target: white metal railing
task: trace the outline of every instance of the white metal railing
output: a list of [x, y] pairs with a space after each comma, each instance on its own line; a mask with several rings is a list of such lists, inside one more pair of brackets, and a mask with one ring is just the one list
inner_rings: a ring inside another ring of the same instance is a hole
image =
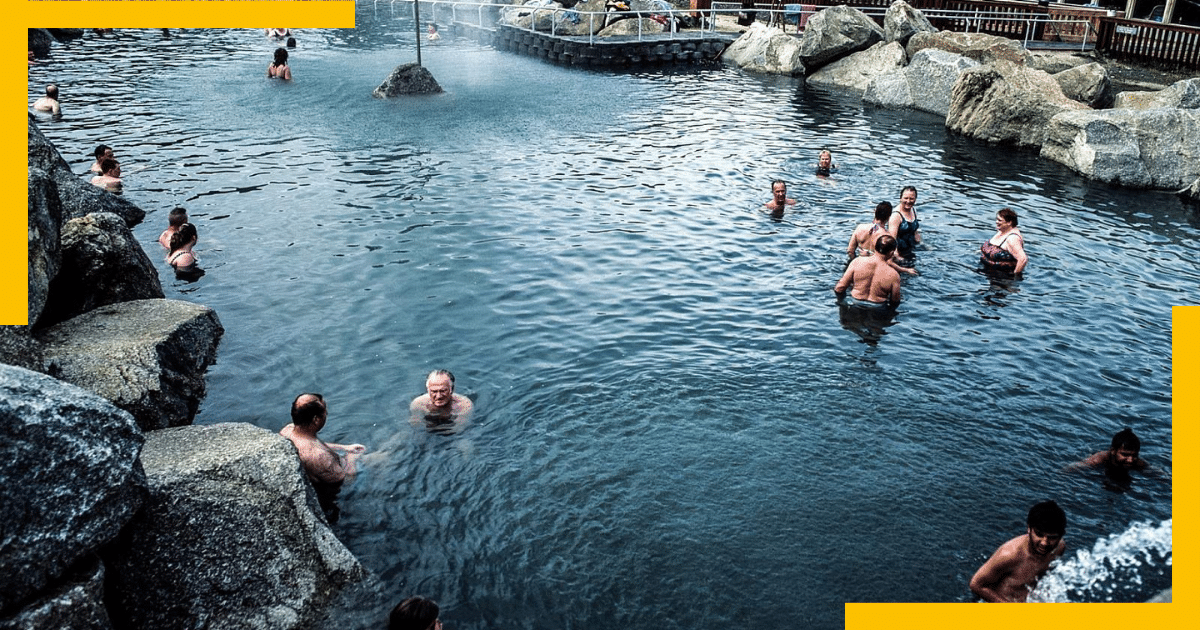
[[[566, 19], [575, 22], [586, 17], [589, 22], [588, 35], [589, 44], [595, 44], [596, 23], [618, 14], [624, 19], [638, 19], [637, 39], [641, 42], [648, 33], [644, 30], [642, 19], [654, 16], [665, 17], [669, 27], [653, 33], [668, 32], [668, 39], [674, 39], [680, 28], [680, 15], [700, 17], [700, 32], [716, 32], [716, 16], [740, 13], [744, 10], [739, 2], [713, 2], [710, 9], [692, 9], [660, 8], [614, 12], [606, 11], [580, 11], [570, 8], [446, 0], [372, 0], [375, 7], [384, 2], [393, 7], [398, 2], [406, 6], [416, 1], [431, 7], [435, 17], [438, 10], [449, 8], [453, 22], [485, 28], [485, 10], [498, 15], [503, 12], [524, 10], [531, 14], [530, 27], [509, 26], [530, 32], [546, 32], [535, 29], [538, 15], [551, 14], [549, 35], [558, 37], [558, 25]], [[975, 9], [971, 10], [926, 9], [921, 11], [927, 18], [954, 21], [961, 25], [961, 32], [981, 32], [985, 25], [1001, 22], [1024, 23], [1025, 28], [1022, 43], [1027, 49], [1039, 24], [1043, 29], [1068, 26], [1082, 27], [1081, 51], [1098, 36], [1089, 19], [1065, 19], [1041, 13]], [[799, 17], [805, 13], [813, 14], [833, 5], [804, 5], [788, 3], [784, 9], [755, 8], [750, 12], [767, 17], [768, 22], [787, 25], [794, 24], [799, 32], [801, 21]], [[855, 7], [869, 17], [881, 19], [887, 10], [881, 7]], [[805, 7], [798, 12], [795, 7]], [[500, 23], [498, 18], [492, 24]]]

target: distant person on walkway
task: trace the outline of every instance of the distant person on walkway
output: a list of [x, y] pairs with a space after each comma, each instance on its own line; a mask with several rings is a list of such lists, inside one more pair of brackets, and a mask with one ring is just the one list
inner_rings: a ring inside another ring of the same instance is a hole
[[981, 262], [986, 270], [1009, 271], [1015, 274], [1020, 274], [1026, 266], [1027, 257], [1023, 248], [1023, 236], [1018, 228], [1018, 217], [1015, 211], [1008, 208], [1004, 208], [997, 213], [995, 222], [997, 233], [981, 246]]
[[787, 197], [787, 185], [785, 181], [778, 179], [773, 181], [771, 185], [772, 199], [763, 205], [765, 208], [773, 212], [782, 212], [788, 206], [796, 205], [796, 200]]
[[59, 115], [61, 112], [59, 101], [59, 91], [57, 85], [51, 84], [46, 86], [45, 91], [45, 95], [34, 102], [32, 107], [35, 111], [48, 112], [54, 115]]
[[170, 238], [169, 252], [166, 260], [170, 266], [178, 272], [190, 272], [195, 270], [198, 264], [198, 259], [192, 250], [198, 239], [198, 234], [194, 225], [190, 223], [182, 223]]
[[119, 162], [112, 158], [103, 158], [100, 163], [101, 173], [95, 176], [91, 179], [91, 184], [111, 190], [122, 188], [123, 183], [121, 179], [121, 170]]
[[440, 611], [438, 605], [432, 599], [416, 596], [404, 600], [393, 608], [389, 616], [388, 630], [440, 630], [442, 625], [438, 617]]
[[900, 265], [910, 267], [915, 264], [915, 246], [921, 243], [920, 225], [916, 215], [915, 205], [917, 198], [917, 192], [914, 186], [906, 186], [902, 189], [899, 205], [889, 221], [888, 228], [889, 233], [896, 239], [898, 247], [897, 261]]
[[267, 78], [279, 78], [285, 80], [291, 80], [292, 76], [288, 64], [288, 51], [281, 47], [276, 49], [273, 62], [269, 66], [267, 70]]
[[819, 154], [819, 156], [815, 174], [819, 176], [828, 176], [838, 168], [833, 162], [831, 152], [827, 150], [822, 150]]
[[889, 264], [896, 249], [896, 240], [887, 234], [880, 234], [874, 242], [874, 255], [859, 257], [852, 260], [834, 289], [839, 301], [844, 300], [847, 289], [851, 289], [850, 296], [858, 305], [879, 307], [895, 307], [901, 302], [901, 294], [899, 273]]
[[1066, 515], [1054, 501], [1045, 501], [1032, 506], [1027, 517], [1027, 532], [1008, 541], [999, 547], [971, 579], [970, 588], [978, 596], [987, 602], [1025, 602], [1036, 583], [1046, 572], [1051, 562], [1060, 557], [1065, 549], [1064, 537], [1066, 525]]
[[181, 207], [176, 207], [169, 212], [168, 218], [169, 224], [166, 230], [161, 233], [158, 242], [165, 248], [170, 250], [170, 241], [172, 236], [178, 231], [180, 226], [189, 222], [187, 211]]
[[1110, 449], [1096, 453], [1070, 467], [1071, 469], [1088, 468], [1103, 469], [1107, 476], [1120, 480], [1127, 480], [1130, 472], [1136, 470], [1141, 471], [1147, 469], [1148, 465], [1146, 461], [1140, 457], [1140, 440], [1131, 428], [1127, 427], [1113, 436]]
[[116, 159], [112, 148], [107, 145], [102, 144], [97, 146], [94, 152], [95, 161], [94, 162], [89, 169], [92, 172], [98, 173], [102, 172], [101, 161], [105, 158], [109, 158]]
[[282, 429], [279, 434], [292, 442], [296, 449], [301, 463], [317, 494], [320, 504], [330, 522], [335, 522], [340, 512], [336, 505], [336, 497], [344, 481], [356, 474], [355, 460], [366, 451], [366, 447], [360, 444], [344, 445], [324, 442], [316, 435], [326, 425], [328, 410], [322, 395], [314, 393], [301, 393], [293, 402], [291, 408], [292, 423]]
[[419, 427], [423, 422], [427, 425], [439, 425], [452, 424], [459, 428], [465, 425], [473, 410], [473, 402], [465, 396], [454, 393], [454, 375], [447, 370], [439, 369], [430, 372], [425, 383], [427, 393], [417, 397], [410, 403], [410, 421]]

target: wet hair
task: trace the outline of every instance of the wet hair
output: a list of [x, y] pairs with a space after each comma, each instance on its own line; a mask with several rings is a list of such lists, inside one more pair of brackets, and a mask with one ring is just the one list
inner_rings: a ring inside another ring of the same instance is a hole
[[272, 66], [276, 67], [287, 64], [288, 56], [288, 51], [284, 48], [281, 47], [276, 49]]
[[881, 255], [886, 256], [892, 254], [896, 251], [897, 245], [896, 239], [889, 234], [881, 234], [876, 240], [874, 246], [874, 250]]
[[197, 231], [194, 225], [190, 223], [183, 223], [178, 227], [176, 232], [170, 236], [170, 252], [174, 252], [186, 245], [190, 243], [193, 239], [197, 237]]
[[1052, 499], [1035, 504], [1030, 510], [1027, 517], [1027, 526], [1047, 534], [1064, 535], [1066, 526], [1066, 514]]
[[915, 194], [917, 194], [917, 189], [913, 186], [909, 185], [903, 187], [900, 193], [901, 198], [904, 194], [904, 193], [911, 190]]
[[295, 38], [290, 36], [287, 40], [286, 44], [288, 48], [295, 48], [297, 44]]
[[395, 606], [389, 615], [388, 630], [426, 630], [432, 627], [438, 619], [439, 607], [433, 600], [419, 596], [415, 596], [406, 599]]
[[102, 158], [99, 164], [102, 175], [118, 167], [119, 163], [116, 159], [112, 158]]
[[885, 201], [878, 203], [875, 210], [875, 219], [882, 222], [887, 222], [893, 211], [892, 203]]
[[106, 152], [113, 150], [107, 145], [101, 144], [96, 147], [94, 151], [94, 156], [98, 161], [103, 157]]
[[1114, 435], [1111, 444], [1111, 450], [1115, 451], [1124, 448], [1128, 448], [1136, 453], [1140, 452], [1140, 441], [1131, 428], [1127, 427]]
[[58, 100], [58, 87], [54, 84], [49, 84], [45, 89], [46, 96], [52, 99]]
[[1018, 227], [1018, 217], [1015, 211], [1008, 208], [1002, 208], [997, 214], [1000, 218], [1009, 223], [1014, 227]]
[[[297, 426], [306, 427], [312, 425], [316, 419], [324, 417], [326, 410], [322, 395], [315, 393], [301, 393], [294, 400], [291, 407], [291, 416], [293, 424]], [[307, 396], [314, 398], [302, 404], [299, 404], [300, 399]]]
[[781, 179], [776, 179], [771, 182], [771, 187], [772, 191], [773, 191], [776, 184], [783, 184], [786, 190], [787, 182]]
[[180, 207], [176, 207], [169, 212], [168, 219], [170, 226], [178, 228], [182, 225], [188, 222], [188, 215], [186, 209]]
[[435, 369], [429, 373], [426, 380], [427, 382], [435, 377], [448, 377], [451, 385], [451, 392], [454, 389], [455, 377], [450, 371], [443, 369]]

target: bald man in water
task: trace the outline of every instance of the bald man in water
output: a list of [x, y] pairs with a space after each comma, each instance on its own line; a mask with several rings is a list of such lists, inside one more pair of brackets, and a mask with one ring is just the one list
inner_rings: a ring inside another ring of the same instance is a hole
[[1066, 515], [1054, 501], [1044, 501], [1033, 506], [1027, 515], [1027, 532], [1008, 541], [999, 547], [971, 579], [970, 588], [978, 596], [988, 602], [1025, 602], [1036, 583], [1047, 571], [1052, 562], [1062, 556], [1065, 549], [1064, 537], [1066, 524]]
[[45, 89], [45, 95], [34, 102], [32, 107], [35, 111], [48, 112], [57, 115], [61, 113], [60, 106], [58, 100], [58, 89], [56, 85], [50, 84]]
[[327, 422], [327, 406], [320, 394], [302, 393], [294, 400], [291, 410], [292, 423], [284, 427], [279, 433], [295, 445], [301, 462], [310, 480], [316, 483], [339, 485], [346, 479], [356, 473], [355, 461], [367, 448], [360, 444], [343, 445], [323, 442], [317, 435]]

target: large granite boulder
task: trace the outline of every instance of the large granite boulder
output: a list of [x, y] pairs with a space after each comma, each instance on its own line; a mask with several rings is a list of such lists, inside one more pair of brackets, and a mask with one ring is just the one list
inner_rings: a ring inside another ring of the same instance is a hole
[[102, 398], [73, 385], [21, 368], [0, 364], [0, 441], [4, 446], [4, 465], [0, 467], [0, 562], [0, 610], [8, 612], [29, 604], [50, 584], [66, 576], [71, 567], [117, 537], [119, 531], [133, 516], [145, 499], [146, 483], [138, 458], [144, 438], [132, 417]]
[[274, 433], [248, 424], [228, 423], [167, 429], [148, 433], [142, 455], [150, 496], [144, 508], [103, 555], [108, 569], [109, 613], [119, 628], [192, 628], [254, 630], [284, 630], [309, 627], [343, 586], [366, 577], [363, 567], [329, 530], [291, 442]]
[[0, 618], [0, 630], [111, 630], [113, 626], [104, 606], [104, 567], [96, 555], [81, 561], [32, 602], [10, 616]]
[[37, 326], [49, 325], [78, 315], [98, 307], [124, 301], [165, 297], [157, 270], [122, 218], [110, 213], [97, 213], [70, 220], [63, 226], [60, 238], [62, 263], [59, 271], [50, 283], [48, 296]]
[[[558, 35], [587, 35], [600, 32], [605, 26], [605, 15], [591, 15], [591, 13], [604, 13], [604, 0], [586, 0], [570, 6], [570, 2], [564, 2], [563, 6], [568, 6], [571, 10], [554, 13], [554, 21], [553, 32]], [[520, 9], [509, 9], [508, 11], [518, 12]], [[528, 20], [531, 16], [527, 15], [524, 19]]]
[[1121, 109], [1064, 112], [1051, 119], [1041, 151], [1043, 157], [1059, 162], [1093, 179], [1129, 187], [1177, 190], [1190, 185], [1200, 176], [1200, 110], [1159, 108], [1145, 111]]
[[864, 102], [890, 108], [911, 108], [933, 113], [945, 117], [949, 109], [951, 95], [959, 76], [966, 70], [981, 65], [975, 61], [960, 55], [933, 48], [919, 51], [905, 68], [897, 70], [878, 76], [868, 84], [863, 95]]
[[145, 219], [145, 211], [118, 195], [91, 184], [72, 172], [70, 166], [55, 147], [41, 132], [34, 119], [30, 116], [28, 126], [28, 167], [42, 169], [54, 180], [63, 210], [63, 219], [82, 217], [91, 213], [107, 212], [115, 214], [123, 218], [127, 226], [133, 227]]
[[1047, 73], [1002, 60], [963, 71], [955, 85], [946, 119], [946, 128], [973, 138], [992, 143], [1037, 147], [1041, 146], [1051, 119], [1064, 111], [1088, 109], [1086, 105], [1071, 100], [1064, 95], [1057, 82]]
[[1089, 64], [1077, 66], [1052, 75], [1061, 88], [1065, 96], [1071, 99], [1088, 105], [1093, 108], [1101, 108], [1106, 107], [1112, 102], [1113, 98], [1110, 79], [1106, 69], [1102, 64], [1093, 62]]
[[898, 42], [902, 46], [906, 45], [910, 38], [918, 32], [931, 33], [938, 31], [923, 14], [903, 0], [895, 0], [886, 11], [884, 18], [884, 42]]
[[905, 46], [910, 60], [920, 51], [929, 48], [935, 48], [962, 55], [984, 64], [1004, 60], [1018, 65], [1034, 67], [1035, 63], [1031, 53], [1025, 50], [1021, 42], [1003, 37], [984, 34], [947, 31], [941, 31], [934, 33], [919, 32], [913, 35]]
[[48, 56], [54, 39], [53, 35], [46, 28], [28, 28], [28, 50], [33, 51], [36, 57], [42, 58]]
[[897, 42], [879, 42], [867, 50], [855, 53], [828, 64], [808, 76], [806, 80], [807, 85], [851, 90], [862, 93], [875, 78], [886, 73], [898, 71], [905, 66], [906, 54], [902, 45]]
[[648, 17], [642, 18], [633, 17], [619, 20], [611, 23], [596, 34], [601, 37], [637, 35], [646, 35], [663, 33], [664, 25]]
[[1068, 52], [1061, 51], [1047, 52], [1031, 51], [1030, 60], [1031, 67], [1045, 71], [1052, 75], [1077, 67], [1100, 61], [1094, 53], [1074, 51]]
[[865, 50], [884, 39], [883, 29], [862, 12], [844, 5], [827, 8], [818, 12], [808, 21], [800, 41], [800, 61], [810, 70], [852, 53]]
[[443, 91], [432, 75], [425, 67], [414, 62], [397, 66], [392, 72], [373, 92], [373, 96], [377, 98], [389, 98], [403, 95], [439, 93]]
[[38, 336], [44, 347], [48, 374], [92, 391], [132, 414], [141, 428], [147, 430], [191, 424], [206, 391], [204, 376], [208, 366], [215, 362], [217, 346], [224, 331], [214, 311], [207, 307], [177, 300], [156, 299], [125, 302], [105, 306], [41, 331]]
[[[501, 19], [501, 24], [513, 26], [524, 29], [530, 29], [549, 32], [556, 17], [554, 9], [562, 9], [562, 4], [549, 0], [527, 0], [526, 2], [502, 10]], [[604, 11], [601, 4], [600, 11]]]
[[63, 211], [56, 184], [45, 170], [30, 165], [28, 169], [28, 279], [27, 322], [31, 324], [38, 320], [48, 299], [50, 283], [57, 274], [61, 264], [60, 229], [63, 222]]
[[1193, 109], [1200, 108], [1200, 77], [1178, 81], [1164, 90], [1154, 91], [1127, 91], [1117, 94], [1113, 104], [1113, 108], [1146, 109], [1160, 108], [1164, 107]]
[[805, 74], [805, 66], [800, 60], [800, 45], [798, 40], [785, 34], [782, 30], [755, 22], [721, 54], [721, 60], [726, 63], [738, 66], [748, 71], [793, 76], [801, 76]]

